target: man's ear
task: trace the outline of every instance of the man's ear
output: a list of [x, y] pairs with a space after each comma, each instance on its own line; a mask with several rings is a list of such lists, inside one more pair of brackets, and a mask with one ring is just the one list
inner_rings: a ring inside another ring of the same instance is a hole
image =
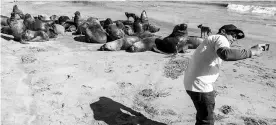
[[222, 29], [221, 32], [222, 34], [226, 34], [226, 33], [225, 29]]

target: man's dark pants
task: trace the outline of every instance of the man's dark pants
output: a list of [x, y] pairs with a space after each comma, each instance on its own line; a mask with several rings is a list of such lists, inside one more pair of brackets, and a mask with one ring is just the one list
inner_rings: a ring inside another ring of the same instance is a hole
[[190, 91], [187, 90], [188, 95], [190, 96], [192, 100], [197, 111], [196, 116], [196, 124], [194, 125], [214, 125], [214, 115], [215, 99], [215, 95], [214, 91], [205, 93], [200, 92], [196, 92]]

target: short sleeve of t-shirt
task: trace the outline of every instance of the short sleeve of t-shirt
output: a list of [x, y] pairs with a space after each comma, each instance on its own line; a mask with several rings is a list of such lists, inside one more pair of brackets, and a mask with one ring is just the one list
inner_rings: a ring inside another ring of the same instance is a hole
[[215, 46], [215, 52], [220, 48], [225, 47], [230, 48], [230, 44], [227, 39], [226, 37], [220, 35], [216, 38], [214, 38], [215, 40], [215, 44], [214, 42]]

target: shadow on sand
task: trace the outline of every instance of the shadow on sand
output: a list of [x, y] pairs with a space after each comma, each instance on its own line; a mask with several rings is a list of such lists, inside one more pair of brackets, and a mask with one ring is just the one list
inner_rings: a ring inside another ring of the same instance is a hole
[[98, 101], [91, 104], [90, 105], [91, 108], [94, 114], [94, 119], [97, 120], [103, 121], [109, 125], [138, 125], [136, 124], [143, 125], [166, 125], [166, 124], [155, 121], [152, 120], [147, 118], [142, 114], [131, 109], [132, 108], [127, 107], [120, 103], [112, 100], [112, 99], [105, 97], [100, 97]]

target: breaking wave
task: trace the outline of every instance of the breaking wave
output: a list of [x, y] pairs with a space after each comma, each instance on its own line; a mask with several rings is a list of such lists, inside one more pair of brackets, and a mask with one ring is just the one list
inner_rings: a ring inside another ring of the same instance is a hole
[[227, 9], [231, 11], [235, 11], [245, 13], [261, 14], [270, 15], [276, 15], [276, 7], [266, 7], [251, 5], [246, 5], [232, 4], [228, 4]]

